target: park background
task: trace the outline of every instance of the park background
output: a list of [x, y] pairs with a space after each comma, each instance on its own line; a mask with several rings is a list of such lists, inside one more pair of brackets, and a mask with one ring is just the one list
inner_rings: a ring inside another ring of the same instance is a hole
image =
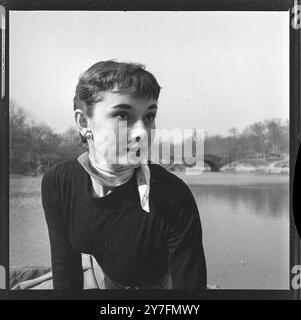
[[208, 282], [229, 289], [287, 289], [289, 285], [289, 191], [288, 183], [289, 127], [289, 52], [288, 13], [280, 12], [25, 12], [10, 12], [10, 223], [10, 263], [13, 270], [24, 270], [28, 267], [50, 268], [50, 256], [48, 235], [40, 197], [41, 176], [47, 169], [59, 162], [73, 158], [85, 151], [79, 144], [79, 136], [74, 123], [72, 101], [78, 76], [92, 64], [100, 60], [112, 59], [144, 63], [149, 71], [154, 73], [162, 87], [157, 124], [158, 128], [201, 128], [206, 131], [205, 148], [206, 172], [196, 175], [188, 165], [170, 165], [166, 167], [188, 183], [197, 201], [203, 227], [205, 252], [208, 266]]

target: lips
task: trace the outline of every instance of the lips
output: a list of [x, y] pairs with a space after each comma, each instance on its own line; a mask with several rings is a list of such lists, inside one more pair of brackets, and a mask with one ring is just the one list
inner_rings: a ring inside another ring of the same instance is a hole
[[137, 157], [139, 157], [141, 153], [141, 150], [139, 146], [137, 146], [135, 147], [127, 148], [127, 152], [135, 153]]

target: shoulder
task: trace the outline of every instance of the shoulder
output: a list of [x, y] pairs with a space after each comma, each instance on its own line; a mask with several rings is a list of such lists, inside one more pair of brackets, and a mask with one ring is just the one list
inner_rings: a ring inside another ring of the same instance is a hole
[[55, 165], [49, 169], [47, 171], [43, 176], [42, 181], [42, 188], [45, 187], [57, 186], [64, 183], [64, 182], [68, 181], [74, 172], [77, 161], [76, 159], [71, 159], [73, 160], [67, 160]]
[[48, 215], [50, 211], [53, 212], [58, 212], [62, 206], [63, 202], [63, 198], [67, 199], [70, 194], [70, 184], [69, 182], [72, 175], [76, 169], [76, 159], [62, 162], [50, 168], [44, 175], [41, 182], [41, 193], [42, 203], [44, 208]]
[[187, 197], [190, 198], [192, 194], [188, 186], [183, 180], [160, 165], [156, 164], [151, 164], [149, 165], [151, 172], [151, 178], [154, 182], [156, 186], [156, 190], [166, 199], [172, 200], [176, 203]]
[[193, 194], [188, 185], [180, 178], [159, 165], [151, 165], [151, 173], [154, 172], [156, 181], [154, 185], [155, 187], [155, 201], [161, 215], [168, 226], [180, 234], [189, 233], [191, 228], [194, 226], [198, 228], [198, 232], [201, 232], [200, 216], [197, 204]]
[[186, 183], [180, 178], [162, 166], [158, 164], [149, 164], [152, 176], [156, 183], [159, 187], [166, 188], [172, 192], [179, 193], [183, 194], [189, 191], [189, 189]]

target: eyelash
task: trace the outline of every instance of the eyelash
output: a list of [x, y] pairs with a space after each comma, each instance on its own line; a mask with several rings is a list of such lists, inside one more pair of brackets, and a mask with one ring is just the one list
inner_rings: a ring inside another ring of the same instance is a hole
[[156, 116], [156, 113], [149, 113], [146, 117], [146, 118], [150, 116], [152, 117], [152, 120], [147, 120], [151, 122], [155, 120]]
[[[129, 116], [127, 112], [121, 111], [117, 113], [116, 112], [115, 117], [116, 117], [121, 121], [127, 121]], [[145, 118], [150, 122], [154, 121], [156, 117], [156, 113], [149, 113]], [[151, 120], [147, 119], [147, 118], [151, 116]], [[126, 118], [123, 117], [126, 116]]]
[[[117, 117], [119, 120], [124, 121], [128, 120], [128, 114], [126, 112], [122, 111], [121, 111], [117, 113], [116, 112], [115, 117]], [[126, 119], [123, 119], [121, 118], [123, 114], [124, 115], [126, 116]]]

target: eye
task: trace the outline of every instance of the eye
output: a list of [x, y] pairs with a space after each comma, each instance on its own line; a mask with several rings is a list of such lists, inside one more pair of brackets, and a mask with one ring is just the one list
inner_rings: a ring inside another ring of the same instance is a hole
[[128, 113], [124, 111], [121, 111], [117, 113], [116, 112], [115, 117], [117, 117], [119, 120], [124, 121], [128, 120]]
[[151, 113], [147, 114], [145, 118], [146, 118], [147, 121], [151, 122], [155, 120], [156, 116], [156, 114], [154, 113]]

